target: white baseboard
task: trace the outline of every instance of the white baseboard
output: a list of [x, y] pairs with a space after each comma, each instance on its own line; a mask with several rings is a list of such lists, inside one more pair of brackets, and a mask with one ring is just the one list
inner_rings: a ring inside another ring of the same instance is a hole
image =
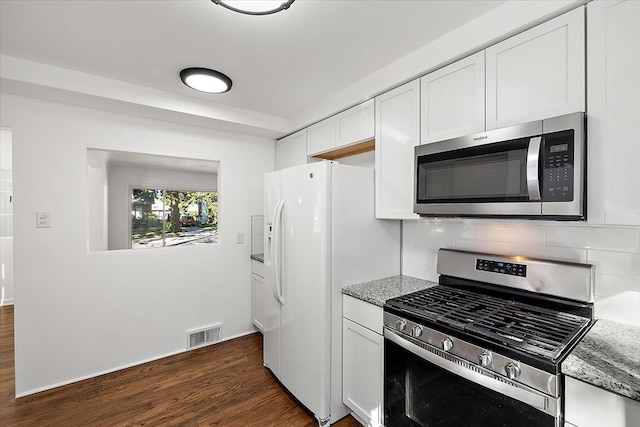
[[12, 298], [8, 299], [4, 299], [0, 301], [0, 306], [5, 306], [14, 305], [14, 299]]
[[[105, 370], [64, 381], [30, 390], [16, 394], [16, 399], [52, 389], [99, 376], [136, 366], [146, 363], [151, 362], [186, 352], [186, 349], [181, 349], [161, 355], [126, 364], [115, 368]], [[251, 330], [236, 335], [224, 338], [213, 345], [218, 344], [223, 342], [255, 333], [255, 330]]]

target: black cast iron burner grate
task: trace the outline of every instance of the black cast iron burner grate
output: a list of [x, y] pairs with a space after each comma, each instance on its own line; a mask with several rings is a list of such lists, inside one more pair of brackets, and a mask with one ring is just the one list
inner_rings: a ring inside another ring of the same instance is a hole
[[392, 307], [407, 311], [420, 317], [496, 341], [503, 343], [555, 361], [570, 342], [589, 324], [589, 319], [571, 314], [523, 303], [481, 294], [446, 286], [436, 286], [391, 300], [386, 302]]

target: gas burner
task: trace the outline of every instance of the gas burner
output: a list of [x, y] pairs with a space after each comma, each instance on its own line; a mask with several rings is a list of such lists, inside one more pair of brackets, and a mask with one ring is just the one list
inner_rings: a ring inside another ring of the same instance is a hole
[[386, 304], [392, 308], [412, 314], [421, 319], [441, 324], [512, 347], [556, 361], [573, 338], [581, 333], [590, 323], [590, 319], [571, 314], [519, 302], [506, 298], [499, 298], [448, 286], [440, 285], [390, 300]]

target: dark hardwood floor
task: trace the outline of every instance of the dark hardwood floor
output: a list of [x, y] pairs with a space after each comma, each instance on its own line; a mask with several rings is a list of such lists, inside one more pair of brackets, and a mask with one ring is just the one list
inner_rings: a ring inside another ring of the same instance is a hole
[[[278, 384], [262, 363], [262, 336], [258, 333], [79, 382], [18, 399], [14, 398], [14, 337], [13, 306], [0, 307], [0, 425], [4, 427], [15, 426], [252, 426], [317, 426], [315, 419], [288, 394]], [[349, 416], [332, 425], [338, 427], [361, 427], [355, 419]]]

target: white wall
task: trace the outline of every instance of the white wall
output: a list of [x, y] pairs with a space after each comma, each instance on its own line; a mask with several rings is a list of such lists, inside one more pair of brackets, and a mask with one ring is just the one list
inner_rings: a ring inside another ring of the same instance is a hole
[[[136, 167], [125, 165], [117, 165], [108, 168], [108, 230], [109, 239], [108, 244], [109, 250], [130, 248], [131, 236], [129, 227], [131, 219], [131, 210], [130, 206], [131, 194], [130, 186], [134, 185], [139, 188], [177, 189], [182, 190], [205, 191], [218, 191], [217, 180], [217, 173], [205, 173], [160, 169], [149, 167]], [[223, 203], [225, 195], [219, 194], [219, 203]], [[224, 227], [224, 217], [219, 218], [220, 227]]]
[[594, 264], [596, 268], [595, 290], [596, 294], [595, 313], [597, 317], [640, 326], [640, 226], [622, 227], [560, 222], [456, 219], [422, 219], [418, 221], [404, 221], [403, 232], [403, 274], [420, 278], [436, 281], [437, 250], [441, 247], [500, 254], [518, 255]]
[[109, 229], [108, 224], [109, 217], [108, 210], [109, 206], [108, 191], [108, 180], [106, 164], [99, 166], [89, 164], [87, 168], [88, 223], [88, 227], [89, 251], [102, 251], [108, 249], [108, 233]]
[[[274, 142], [270, 139], [222, 132], [2, 94], [0, 124], [13, 130], [14, 216], [22, 219], [14, 224], [15, 248], [15, 311], [16, 391], [18, 396], [184, 350], [186, 330], [223, 321], [223, 337], [227, 338], [253, 331], [250, 310], [251, 269], [249, 244], [236, 245], [234, 237], [237, 231], [250, 233], [250, 215], [263, 213], [263, 173], [274, 170], [275, 160]], [[87, 147], [220, 161], [219, 189], [224, 198], [219, 207], [221, 224], [219, 245], [201, 245], [150, 250], [89, 252]], [[52, 228], [35, 228], [36, 211], [50, 212]]]

